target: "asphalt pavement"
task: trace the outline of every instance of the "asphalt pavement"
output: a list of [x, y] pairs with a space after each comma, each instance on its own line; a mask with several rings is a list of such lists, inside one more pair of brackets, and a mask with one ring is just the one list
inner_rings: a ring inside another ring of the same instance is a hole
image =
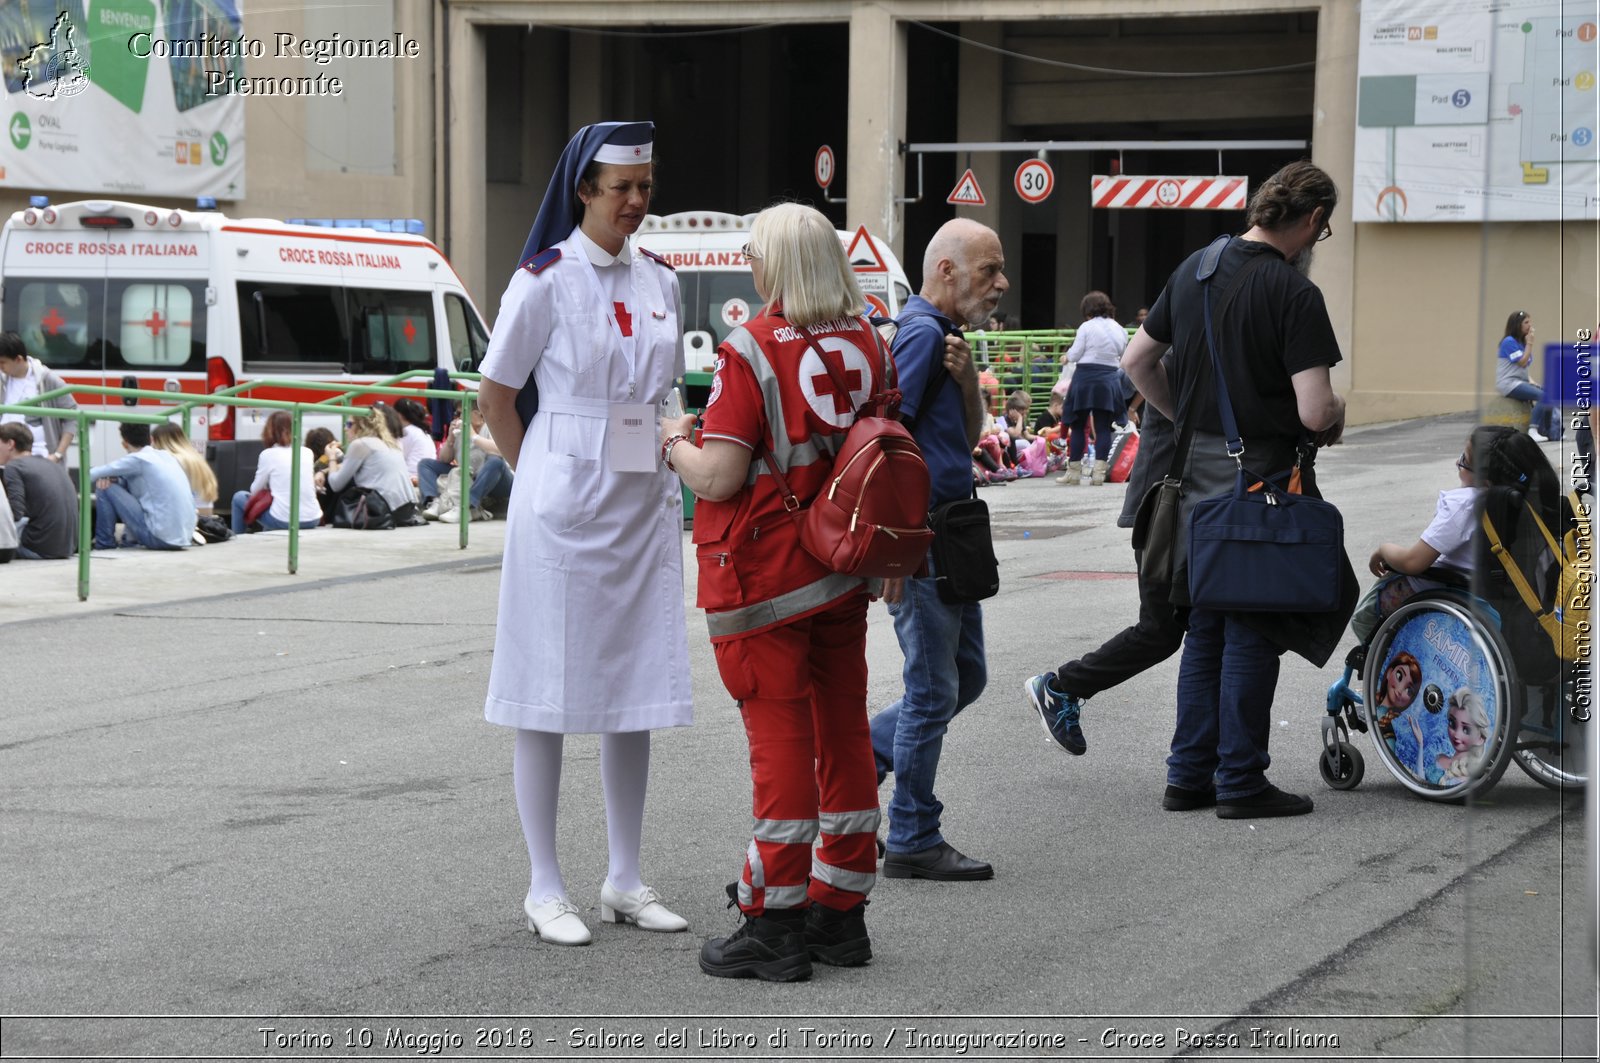
[[[657, 935], [598, 922], [606, 854], [596, 738], [568, 737], [559, 840], [567, 884], [596, 938], [583, 950], [545, 946], [522, 926], [527, 859], [510, 793], [510, 735], [481, 719], [495, 619], [502, 523], [473, 524], [465, 551], [451, 526], [368, 533], [319, 529], [301, 538], [299, 573], [288, 575], [286, 532], [169, 554], [124, 551], [93, 555], [89, 601], [79, 602], [74, 562], [16, 562], [0, 568], [0, 909], [0, 1059], [666, 1058], [913, 1059], [1595, 1059], [1596, 984], [1584, 871], [1584, 806], [1512, 770], [1472, 808], [1421, 802], [1388, 776], [1364, 735], [1368, 772], [1358, 790], [1331, 791], [1317, 773], [1324, 693], [1336, 672], [1285, 658], [1274, 711], [1272, 780], [1316, 799], [1312, 816], [1239, 822], [1160, 810], [1178, 658], [1087, 703], [1088, 755], [1071, 758], [1049, 741], [1022, 693], [1026, 678], [1092, 648], [1137, 615], [1128, 533], [1113, 526], [1125, 489], [1036, 480], [989, 488], [1004, 587], [985, 607], [989, 688], [950, 728], [938, 775], [947, 838], [997, 868], [991, 883], [879, 882], [868, 913], [875, 960], [788, 986], [708, 978], [694, 963], [701, 942], [737, 926], [721, 888], [737, 874], [750, 829], [748, 764], [740, 718], [717, 678], [687, 569], [696, 725], [655, 734], [644, 859], [646, 878], [692, 926], [687, 934]], [[1321, 485], [1346, 515], [1348, 549], [1359, 566], [1380, 539], [1409, 541], [1426, 525], [1472, 422], [1461, 416], [1363, 428], [1322, 456]], [[900, 652], [881, 604], [869, 627], [870, 708], [884, 708], [899, 692]]]

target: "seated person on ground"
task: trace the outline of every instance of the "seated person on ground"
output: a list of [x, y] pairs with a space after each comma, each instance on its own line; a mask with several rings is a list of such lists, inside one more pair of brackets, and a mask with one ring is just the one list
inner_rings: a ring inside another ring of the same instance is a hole
[[392, 407], [404, 423], [398, 440], [413, 485], [419, 485], [419, 465], [422, 460], [434, 459], [437, 449], [434, 441], [428, 430], [428, 414], [422, 403], [412, 399], [400, 399]]
[[381, 495], [394, 514], [396, 525], [402, 525], [415, 516], [415, 496], [400, 448], [388, 428], [385, 412], [393, 417], [393, 411], [381, 406], [375, 406], [365, 414], [353, 416], [347, 423], [350, 445], [347, 453], [340, 453], [336, 448], [330, 456], [330, 467], [317, 482], [326, 484], [335, 495], [352, 488], [372, 490]]
[[262, 530], [280, 530], [289, 528], [292, 497], [298, 492], [299, 524], [302, 529], [313, 529], [321, 522], [322, 512], [318, 500], [313, 455], [309, 448], [301, 447], [298, 485], [293, 478], [292, 417], [288, 411], [278, 410], [269, 415], [261, 437], [267, 445], [260, 454], [254, 478], [248, 491], [235, 492], [232, 499], [231, 527], [237, 536], [252, 530], [245, 517], [249, 497], [260, 490], [270, 490], [272, 500], [268, 509], [255, 520]]
[[[91, 469], [87, 477], [95, 486], [95, 530], [93, 546], [99, 550], [131, 545], [160, 550], [186, 549], [192, 542], [197, 520], [192, 490], [182, 467], [171, 454], [151, 447], [149, 425], [125, 422], [118, 427], [126, 456]], [[116, 534], [116, 524], [124, 524], [125, 534], [119, 544]]]
[[153, 426], [151, 430], [151, 442], [153, 447], [171, 453], [184, 470], [191, 486], [197, 513], [201, 515], [213, 514], [218, 491], [218, 482], [213, 471], [179, 425], [170, 422], [165, 424]]
[[17, 556], [26, 559], [56, 559], [69, 557], [77, 551], [78, 525], [78, 496], [66, 469], [61, 463], [36, 455], [31, 429], [25, 424], [13, 422], [0, 425], [0, 474], [19, 538]]
[[16, 554], [19, 538], [14, 523], [8, 501], [2, 492], [0, 494], [0, 564], [9, 563]]
[[337, 439], [330, 429], [318, 427], [306, 432], [304, 444], [313, 456], [313, 477], [322, 514], [322, 524], [331, 524], [332, 520], [335, 496], [326, 484], [326, 473], [330, 466], [330, 454], [340, 449]]
[[[472, 411], [470, 517], [475, 520], [492, 519], [486, 503], [491, 496], [506, 499], [510, 496], [513, 474], [494, 441], [478, 407], [474, 404]], [[459, 463], [458, 450], [461, 422], [459, 417], [452, 421], [449, 432], [439, 447], [439, 459], [424, 459], [419, 465], [418, 483], [420, 492], [425, 501], [423, 516], [428, 519], [439, 519], [449, 510], [439, 504], [440, 494], [439, 477], [449, 474]]]

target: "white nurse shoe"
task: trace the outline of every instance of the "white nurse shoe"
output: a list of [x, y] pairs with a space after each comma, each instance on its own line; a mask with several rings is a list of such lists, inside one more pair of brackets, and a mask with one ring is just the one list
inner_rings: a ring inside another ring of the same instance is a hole
[[601, 920], [610, 923], [634, 923], [643, 930], [668, 933], [685, 931], [689, 925], [686, 920], [666, 908], [653, 888], [644, 885], [637, 891], [625, 892], [616, 890], [607, 879], [601, 888]]
[[587, 945], [591, 943], [591, 933], [578, 914], [578, 909], [565, 898], [552, 895], [546, 896], [540, 904], [535, 905], [531, 894], [525, 897], [524, 907], [528, 920], [528, 927], [543, 940], [554, 944], [572, 946]]

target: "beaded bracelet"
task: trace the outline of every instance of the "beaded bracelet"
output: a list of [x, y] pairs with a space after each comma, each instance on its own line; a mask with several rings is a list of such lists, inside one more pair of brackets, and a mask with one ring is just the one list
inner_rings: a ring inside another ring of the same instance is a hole
[[671, 461], [671, 451], [677, 443], [687, 441], [688, 437], [682, 434], [673, 434], [662, 443], [661, 454], [663, 462], [669, 471], [677, 472]]

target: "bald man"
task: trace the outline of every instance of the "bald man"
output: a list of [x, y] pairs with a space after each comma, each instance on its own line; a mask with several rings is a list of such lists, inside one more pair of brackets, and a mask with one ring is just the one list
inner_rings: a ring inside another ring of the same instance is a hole
[[[872, 738], [880, 776], [894, 774], [883, 877], [952, 881], [993, 878], [992, 866], [956, 851], [940, 833], [942, 805], [933, 794], [944, 734], [955, 715], [978, 698], [987, 683], [981, 607], [976, 603], [948, 603], [940, 598], [930, 561], [929, 576], [885, 581], [884, 594], [905, 659], [903, 697], [872, 719]], [[925, 249], [922, 292], [908, 301], [899, 316], [893, 349], [902, 395], [901, 415], [920, 447], [931, 475], [931, 506], [972, 496], [972, 450], [979, 440], [984, 420], [983, 392], [962, 329], [985, 324], [1008, 288], [1001, 242], [992, 230], [972, 220], [954, 219], [941, 227]]]

